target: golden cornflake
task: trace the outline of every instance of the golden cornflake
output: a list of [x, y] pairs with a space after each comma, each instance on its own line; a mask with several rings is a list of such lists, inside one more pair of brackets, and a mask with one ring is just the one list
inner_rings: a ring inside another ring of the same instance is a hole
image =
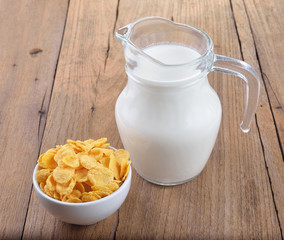
[[117, 182], [114, 181], [109, 183], [106, 185], [107, 188], [113, 192], [117, 190], [120, 186]]
[[56, 183], [52, 175], [51, 175], [47, 178], [46, 183], [46, 184], [49, 190], [51, 191], [55, 191]]
[[103, 153], [105, 153], [102, 151], [106, 149], [96, 148], [94, 148], [90, 150], [89, 153], [90, 156], [96, 159], [96, 161], [101, 161], [99, 160], [103, 157]]
[[96, 192], [99, 191], [106, 192], [108, 195], [112, 193], [113, 191], [109, 189], [105, 184], [105, 186], [101, 186], [97, 185], [96, 186], [92, 186], [92, 190]]
[[72, 178], [75, 172], [76, 171], [72, 168], [64, 168], [58, 167], [53, 171], [53, 175], [54, 179], [57, 183], [62, 183], [60, 184], [66, 183]]
[[114, 154], [121, 167], [120, 178], [122, 178], [125, 174], [127, 171], [127, 163], [129, 158], [129, 154], [126, 150], [120, 149], [118, 149], [118, 150], [114, 152]]
[[113, 192], [107, 191], [96, 191], [94, 192], [102, 198], [107, 196]]
[[129, 172], [130, 168], [131, 161], [128, 162], [130, 163], [128, 163], [126, 171], [124, 175], [121, 180], [124, 181], [125, 181], [126, 178]]
[[54, 191], [53, 199], [54, 198], [57, 200], [61, 200], [60, 195], [58, 192]]
[[100, 185], [102, 186], [107, 184], [112, 181], [114, 180], [113, 174], [111, 170], [104, 167], [99, 167], [89, 170], [88, 175], [89, 181], [91, 182], [92, 186], [96, 185]]
[[48, 196], [53, 197], [54, 197], [54, 192], [49, 190], [48, 186], [46, 184], [43, 188], [43, 190]]
[[88, 169], [82, 168], [83, 169], [76, 170], [75, 173], [76, 178], [77, 182], [86, 182], [88, 179]]
[[71, 194], [76, 183], [76, 180], [72, 178], [69, 182], [61, 184], [62, 183], [57, 183], [56, 186], [56, 190], [60, 195], [61, 196], [67, 195]]
[[[95, 140], [93, 144], [94, 147], [101, 147], [105, 148], [106, 147], [110, 145], [107, 143], [105, 142], [107, 142], [107, 138], [100, 138], [102, 139]], [[107, 146], [105, 146], [106, 144]]]
[[82, 203], [82, 200], [78, 198], [74, 197], [71, 197], [67, 199], [66, 202], [73, 203]]
[[74, 156], [70, 155], [72, 156], [67, 156], [62, 159], [62, 161], [65, 165], [70, 167], [73, 168], [77, 168], [81, 165], [80, 164], [79, 160], [77, 156]]
[[121, 167], [120, 163], [118, 162], [114, 154], [111, 154], [110, 156], [109, 169], [112, 171], [115, 178], [115, 179], [119, 180], [117, 179], [120, 179], [120, 175]]
[[42, 168], [49, 169], [53, 169], [57, 167], [57, 164], [54, 159], [54, 154], [52, 153], [44, 153], [46, 154], [42, 154], [39, 158], [38, 161], [38, 165]]
[[86, 192], [82, 194], [82, 198], [81, 198], [83, 202], [86, 202], [93, 201], [97, 200], [101, 198], [100, 196], [93, 192]]
[[68, 145], [63, 145], [65, 146], [61, 146], [60, 148], [54, 156], [54, 159], [57, 163], [59, 167], [64, 167], [66, 166], [63, 161], [63, 158], [69, 156], [76, 156], [76, 154], [72, 147], [71, 147]]
[[52, 172], [48, 169], [41, 169], [37, 171], [36, 174], [36, 179], [38, 183], [45, 182], [48, 177], [51, 173]]
[[89, 170], [98, 166], [99, 164], [96, 160], [96, 159], [90, 156], [86, 153], [78, 153], [77, 157], [78, 156], [79, 157], [81, 165], [85, 168]]
[[39, 167], [36, 173], [36, 179], [42, 191], [54, 199], [66, 202], [75, 203], [79, 203], [98, 200], [111, 194], [118, 189], [126, 178], [130, 168], [129, 154], [126, 150], [120, 149], [116, 151], [112, 149], [108, 148], [107, 137], [96, 140], [89, 139], [84, 141], [79, 141], [67, 140], [67, 144], [63, 145], [58, 145], [54, 148], [50, 149], [39, 157], [38, 162]]
[[74, 189], [76, 189], [80, 191], [81, 193], [85, 192], [85, 190], [84, 185], [80, 182], [77, 181], [75, 186]]
[[40, 182], [40, 187], [43, 192], [44, 192], [44, 188], [46, 184], [44, 183], [46, 182]]
[[81, 191], [80, 191], [77, 189], [73, 189], [72, 193], [68, 196], [71, 197], [80, 198], [82, 194]]
[[103, 156], [99, 161], [104, 167], [109, 168], [110, 161], [110, 157], [106, 156], [103, 154]]

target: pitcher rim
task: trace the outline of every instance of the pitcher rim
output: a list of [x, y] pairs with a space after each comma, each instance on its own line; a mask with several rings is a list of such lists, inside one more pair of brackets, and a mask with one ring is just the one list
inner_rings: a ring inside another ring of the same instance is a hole
[[[153, 16], [149, 16], [151, 17], [147, 17], [141, 18], [123, 27], [119, 28], [116, 32], [116, 37], [120, 40], [129, 44], [136, 50], [145, 57], [158, 64], [164, 67], [176, 67], [189, 65], [193, 65], [201, 61], [207, 57], [207, 56], [213, 52], [214, 45], [212, 40], [208, 34], [202, 30], [196, 27], [182, 23], [175, 22], [169, 19], [161, 17]], [[199, 57], [184, 63], [178, 64], [167, 64], [160, 61], [152, 57], [146, 53], [142, 49], [138, 47], [131, 41], [129, 36], [131, 35], [134, 26], [138, 23], [146, 20], [150, 20], [152, 19], [159, 19], [161, 20], [170, 22], [170, 23], [175, 25], [182, 26], [193, 29], [198, 32], [202, 34], [201, 35], [205, 37], [207, 44], [207, 48], [204, 54], [200, 55]], [[120, 31], [127, 29], [127, 31], [124, 35], [126, 35], [126, 37], [122, 37], [123, 35], [119, 34], [119, 30]]]

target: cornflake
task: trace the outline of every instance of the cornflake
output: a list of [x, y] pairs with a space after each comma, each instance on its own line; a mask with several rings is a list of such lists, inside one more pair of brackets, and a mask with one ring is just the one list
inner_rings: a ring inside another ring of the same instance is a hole
[[118, 189], [125, 180], [128, 174], [130, 167], [129, 153], [125, 149], [113, 150], [108, 148], [107, 137], [96, 140], [89, 139], [85, 141], [79, 141], [67, 140], [67, 144], [50, 149], [39, 157], [38, 162], [39, 167], [36, 174], [36, 179], [42, 191], [49, 196], [55, 199], [66, 202], [75, 203], [94, 201], [109, 195]]

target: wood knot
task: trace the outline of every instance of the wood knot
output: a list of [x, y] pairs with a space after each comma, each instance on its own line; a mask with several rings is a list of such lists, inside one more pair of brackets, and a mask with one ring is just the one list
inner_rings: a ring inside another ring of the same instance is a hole
[[31, 49], [29, 53], [30, 53], [30, 55], [34, 57], [34, 56], [38, 56], [36, 55], [40, 53], [44, 51], [43, 50], [39, 48], [34, 48], [32, 49]]
[[45, 113], [45, 111], [43, 110], [39, 110], [39, 112], [37, 112], [41, 115], [44, 115]]
[[91, 108], [91, 109], [92, 114], [95, 110], [95, 107], [93, 105]]

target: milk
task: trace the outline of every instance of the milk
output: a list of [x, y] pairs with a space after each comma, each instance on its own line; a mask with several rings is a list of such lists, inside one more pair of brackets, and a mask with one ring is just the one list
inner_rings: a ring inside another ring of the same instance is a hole
[[[196, 51], [189, 47], [181, 45], [171, 44], [163, 44], [159, 45], [153, 45], [142, 50], [144, 52], [153, 58], [165, 64], [172, 65], [184, 64], [196, 59], [200, 57], [201, 55]], [[162, 79], [160, 78], [160, 80], [164, 80]], [[150, 67], [151, 69], [151, 66], [147, 66]]]
[[[221, 117], [221, 105], [218, 97], [209, 84], [206, 76], [195, 69], [184, 68], [189, 80], [183, 79], [183, 83], [170, 86], [166, 86], [167, 83], [175, 83], [180, 80], [175, 76], [184, 76], [184, 72], [177, 72], [175, 67], [165, 66], [170, 65], [186, 64], [200, 57], [199, 53], [192, 49], [182, 45], [163, 44], [150, 46], [142, 51], [148, 55], [136, 62], [136, 68], [128, 72], [128, 83], [117, 100], [115, 112], [116, 120], [120, 135], [125, 148], [129, 151], [133, 165], [139, 175], [152, 182], [164, 185], [173, 185], [185, 182], [199, 174], [204, 167], [212, 151], [220, 125]], [[166, 65], [157, 69], [149, 56]], [[147, 80], [150, 80], [156, 84], [149, 84]], [[140, 75], [139, 81], [134, 74]], [[145, 78], [145, 82], [141, 76]]]

